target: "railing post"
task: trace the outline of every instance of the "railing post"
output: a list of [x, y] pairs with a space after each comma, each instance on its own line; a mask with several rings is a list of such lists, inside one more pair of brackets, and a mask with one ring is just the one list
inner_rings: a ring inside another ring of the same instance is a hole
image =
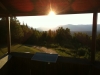
[[91, 54], [91, 63], [94, 63], [95, 59], [95, 55], [96, 47], [96, 39], [97, 27], [97, 14], [99, 13], [95, 12], [93, 14], [93, 19], [92, 32], [92, 41]]
[[8, 55], [10, 53], [11, 47], [11, 39], [10, 26], [10, 17], [7, 16], [6, 18], [7, 30], [8, 34], [7, 32], [8, 35], [7, 36], [8, 40], [7, 38], [8, 42]]

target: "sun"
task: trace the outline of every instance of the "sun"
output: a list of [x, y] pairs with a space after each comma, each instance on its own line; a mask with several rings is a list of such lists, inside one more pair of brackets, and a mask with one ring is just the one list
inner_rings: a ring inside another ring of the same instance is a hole
[[53, 11], [50, 11], [48, 15], [51, 16], [53, 16], [57, 14]]

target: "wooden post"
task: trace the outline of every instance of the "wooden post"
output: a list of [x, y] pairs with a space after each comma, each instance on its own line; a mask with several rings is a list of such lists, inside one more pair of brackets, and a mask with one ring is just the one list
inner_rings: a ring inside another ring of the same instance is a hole
[[95, 60], [95, 56], [96, 46], [96, 39], [97, 27], [97, 14], [99, 13], [95, 12], [93, 14], [93, 20], [92, 33], [92, 41], [91, 54], [91, 61], [93, 64]]
[[8, 34], [7, 36], [8, 40], [7, 38], [8, 42], [8, 55], [10, 53], [11, 47], [11, 39], [10, 26], [10, 17], [6, 17], [7, 30]]

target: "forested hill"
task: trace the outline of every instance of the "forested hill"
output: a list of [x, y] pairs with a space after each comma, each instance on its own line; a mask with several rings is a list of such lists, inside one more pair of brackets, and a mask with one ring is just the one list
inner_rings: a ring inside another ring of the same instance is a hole
[[[81, 24], [79, 25], [75, 25], [69, 24], [67, 25], [60, 25], [57, 27], [51, 29], [54, 30], [55, 30], [59, 28], [59, 27], [63, 27], [64, 29], [69, 28], [71, 32], [72, 31], [77, 31], [75, 32], [80, 31], [84, 31], [82, 32], [87, 31], [92, 31], [92, 25], [91, 24], [87, 24], [86, 26], [86, 24], [82, 25]], [[37, 29], [37, 30], [44, 31], [50, 30], [48, 29], [50, 28], [40, 27], [38, 28]], [[98, 24], [97, 27], [97, 31], [100, 31], [100, 24]]]
[[[12, 44], [20, 43], [23, 44], [41, 45], [44, 46], [50, 46], [52, 45], [54, 47], [58, 46], [70, 48], [77, 49], [81, 47], [90, 47], [91, 43], [91, 36], [87, 35], [86, 33], [78, 32], [76, 33], [75, 31], [72, 36], [71, 33], [71, 32], [69, 28], [66, 28], [60, 27], [55, 30], [41, 31], [39, 31], [35, 29], [30, 27], [26, 24], [20, 24], [20, 23], [17, 19], [16, 17], [12, 17], [10, 21], [11, 21], [11, 36]], [[7, 30], [6, 19], [4, 18], [3, 17], [0, 21], [0, 46], [4, 44], [7, 44], [7, 32], [8, 34]], [[100, 42], [100, 34], [98, 35], [97, 36], [97, 40], [96, 38], [97, 44], [97, 49], [100, 50], [100, 46], [99, 48]]]
[[[70, 24], [66, 25], [61, 25], [57, 27], [51, 29], [54, 30], [55, 30], [59, 28], [59, 27], [63, 27], [64, 29], [69, 28], [72, 35], [76, 32], [76, 33], [79, 32], [85, 33], [89, 35], [90, 37], [92, 34], [92, 25], [91, 24], [85, 25], [75, 25]], [[38, 28], [37, 29], [37, 30], [42, 31], [48, 31], [49, 29], [50, 28], [40, 27]], [[100, 24], [98, 24], [97, 27], [97, 34], [100, 34]]]
[[[71, 32], [72, 31], [92, 31], [92, 25], [91, 24], [83, 25], [77, 25], [67, 24], [69, 25], [64, 25], [61, 27], [65, 28], [69, 28]], [[97, 27], [97, 31], [100, 31], [100, 24], [98, 24]]]
[[[65, 28], [69, 28], [71, 32], [71, 34], [74, 34], [76, 31], [76, 33], [79, 32], [85, 33], [89, 35], [90, 37], [92, 34], [92, 25], [91, 24], [85, 25], [75, 25], [67, 24], [69, 25], [64, 25], [61, 27]], [[100, 24], [98, 24], [97, 27], [97, 35], [100, 34]]]

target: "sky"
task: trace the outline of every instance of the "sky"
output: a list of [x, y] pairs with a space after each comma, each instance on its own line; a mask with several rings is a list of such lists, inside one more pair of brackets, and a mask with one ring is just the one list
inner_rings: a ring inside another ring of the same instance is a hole
[[[23, 23], [26, 24], [26, 22], [28, 26], [35, 28], [43, 27], [48, 28], [54, 28], [58, 26], [70, 24], [76, 25], [80, 25], [80, 24], [84, 25], [88, 24], [92, 24], [93, 20], [92, 22], [93, 18], [93, 14], [91, 13], [87, 14], [76, 14], [62, 15], [57, 15], [47, 16], [49, 15], [45, 16], [29, 16], [23, 17], [25, 16], [21, 17], [17, 17], [17, 18], [21, 23], [22, 25]], [[100, 22], [100, 12], [98, 15], [98, 19], [97, 23], [100, 24], [99, 20]]]

